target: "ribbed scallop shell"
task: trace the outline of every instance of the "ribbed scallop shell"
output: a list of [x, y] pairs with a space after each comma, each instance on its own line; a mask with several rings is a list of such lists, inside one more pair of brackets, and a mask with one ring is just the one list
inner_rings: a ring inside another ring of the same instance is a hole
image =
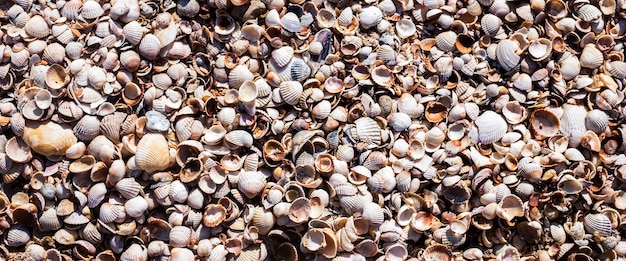
[[183, 203], [188, 200], [189, 193], [188, 188], [179, 180], [175, 180], [170, 184], [169, 189], [169, 198], [173, 201], [179, 203]]
[[143, 37], [144, 32], [144, 28], [136, 21], [132, 21], [124, 26], [123, 29], [123, 33], [127, 41], [133, 45], [136, 45], [140, 43]]
[[483, 31], [486, 35], [491, 36], [495, 36], [499, 31], [502, 24], [502, 22], [500, 18], [492, 14], [485, 14], [482, 18], [480, 23]]
[[137, 149], [135, 157], [138, 166], [145, 171], [152, 172], [163, 170], [169, 166], [170, 160], [169, 149], [167, 141], [163, 135], [154, 133], [149, 133], [143, 136], [137, 145]]
[[376, 6], [368, 6], [363, 8], [359, 14], [359, 23], [364, 29], [368, 29], [376, 26], [382, 21], [383, 15], [381, 9]]
[[257, 195], [261, 193], [265, 187], [266, 182], [266, 178], [264, 174], [260, 172], [254, 172], [244, 171], [239, 175], [238, 188], [245, 196], [249, 198], [253, 198]]
[[30, 18], [30, 19], [26, 24], [24, 27], [24, 30], [29, 36], [40, 39], [45, 38], [50, 35], [50, 29], [47, 23], [43, 17], [39, 15], [35, 15]]
[[283, 67], [289, 64], [289, 63], [293, 57], [294, 53], [294, 51], [292, 47], [288, 46], [285, 46], [280, 48], [273, 51], [272, 52], [271, 58], [278, 67]]
[[48, 210], [44, 211], [41, 215], [38, 220], [39, 224], [39, 228], [43, 231], [54, 231], [59, 229], [63, 226], [58, 218], [55, 208], [49, 208]]
[[82, 52], [84, 45], [84, 44], [80, 42], [69, 42], [65, 47], [66, 56], [73, 60], [80, 58], [81, 54], [82, 56]]
[[377, 84], [384, 86], [389, 86], [393, 84], [394, 80], [393, 73], [390, 69], [383, 65], [381, 65], [376, 67], [371, 70], [371, 79]]
[[301, 32], [301, 25], [300, 20], [296, 14], [291, 12], [284, 14], [280, 21], [282, 28], [288, 32], [294, 33], [298, 33]]
[[377, 204], [372, 202], [368, 202], [370, 203], [366, 203], [363, 207], [362, 217], [368, 221], [369, 221], [370, 225], [376, 227], [380, 226], [385, 220], [385, 217], [383, 209]]
[[5, 241], [8, 246], [13, 247], [17, 247], [25, 245], [29, 242], [31, 238], [30, 233], [28, 229], [19, 225], [14, 225], [16, 226], [10, 227], [6, 233]]
[[380, 129], [379, 125], [371, 118], [367, 117], [363, 117], [355, 120], [356, 127], [352, 132], [351, 136], [355, 138], [360, 141], [366, 141], [375, 144], [381, 144], [382, 140]]
[[248, 132], [244, 130], [235, 130], [228, 133], [224, 136], [224, 140], [229, 143], [235, 146], [242, 147], [248, 147], [252, 146], [253, 140], [253, 139], [252, 135]]
[[98, 183], [91, 186], [87, 198], [87, 206], [91, 208], [94, 208], [100, 204], [104, 199], [108, 191], [106, 184], [102, 183]]
[[602, 17], [602, 13], [600, 9], [599, 10], [596, 6], [589, 4], [585, 4], [578, 9], [578, 17], [580, 17], [582, 21], [589, 22], [594, 22], [601, 18]]
[[153, 34], [146, 34], [141, 41], [139, 45], [139, 51], [141, 55], [145, 58], [149, 60], [154, 60], [159, 54], [161, 48], [161, 44], [158, 38], [158, 37]]
[[303, 87], [301, 83], [296, 81], [286, 81], [281, 83], [279, 87], [280, 93], [280, 94], [283, 99], [287, 104], [294, 105], [298, 104], [298, 103], [303, 91]]
[[70, 20], [75, 20], [78, 18], [80, 10], [82, 6], [83, 5], [82, 0], [70, 0], [65, 3], [61, 11], [61, 15], [68, 18]]
[[507, 130], [508, 126], [506, 122], [501, 115], [496, 113], [492, 111], [486, 111], [478, 117], [476, 119], [473, 126], [469, 131], [469, 135], [473, 143], [491, 144], [499, 140], [503, 137]]
[[587, 115], [586, 119], [586, 123], [585, 125], [587, 129], [595, 132], [599, 134], [600, 133], [604, 132], [608, 126], [609, 118], [609, 116], [603, 111], [595, 109], [595, 110], [590, 111]]
[[81, 14], [82, 17], [89, 20], [99, 18], [104, 12], [104, 11], [100, 3], [97, 2], [92, 0], [87, 0], [87, 1], [83, 3]]
[[604, 58], [602, 52], [596, 48], [597, 47], [593, 44], [587, 44], [584, 48], [579, 58], [580, 62], [580, 65], [585, 68], [594, 69], [596, 69], [600, 67], [604, 61]]
[[120, 180], [115, 184], [115, 189], [120, 193], [122, 197], [129, 199], [134, 197], [138, 195], [140, 190], [142, 189], [141, 185], [137, 182], [136, 182], [134, 178], [124, 178]]
[[586, 109], [582, 106], [573, 105], [569, 104], [563, 104], [563, 113], [561, 117], [561, 126], [560, 131], [566, 136], [570, 136], [576, 132], [583, 133], [586, 131], [585, 118], [587, 113]]
[[44, 52], [42, 58], [46, 61], [51, 64], [62, 64], [65, 57], [65, 47], [58, 43], [50, 43], [44, 50]]
[[169, 237], [169, 242], [172, 247], [186, 247], [188, 244], [190, 240], [192, 235], [192, 231], [189, 227], [183, 226], [175, 226], [170, 230]]
[[585, 215], [584, 220], [584, 226], [588, 233], [593, 235], [597, 233], [604, 236], [608, 236], [612, 234], [612, 227], [610, 219], [606, 215], [598, 213], [599, 214], [589, 214]]
[[517, 52], [518, 52], [519, 48], [518, 44], [510, 40], [504, 40], [500, 41], [497, 45], [496, 50], [496, 56], [499, 63], [505, 71], [509, 71], [517, 67], [521, 59]]
[[614, 77], [618, 79], [622, 79], [626, 78], [626, 62], [618, 61], [611, 61], [613, 62], [606, 63], [606, 68], [609, 73]]
[[441, 50], [446, 51], [450, 51], [452, 52], [456, 50], [456, 45], [455, 45], [457, 37], [457, 33], [453, 31], [447, 31], [439, 34], [435, 37], [436, 44]]
[[581, 64], [578, 58], [574, 56], [570, 56], [572, 57], [567, 58], [562, 61], [561, 60], [560, 66], [561, 74], [564, 80], [569, 80], [573, 79], [580, 74], [581, 66]]
[[86, 115], [78, 121], [73, 130], [77, 138], [82, 141], [89, 141], [93, 139], [100, 134], [100, 122], [96, 116]]
[[423, 261], [434, 260], [451, 260], [452, 256], [453, 256], [451, 251], [444, 245], [439, 244], [435, 244], [428, 247], [427, 247], [422, 256]]
[[249, 81], [253, 80], [254, 76], [253, 74], [246, 66], [242, 65], [238, 65], [229, 72], [228, 80], [230, 88], [238, 89], [245, 81]]

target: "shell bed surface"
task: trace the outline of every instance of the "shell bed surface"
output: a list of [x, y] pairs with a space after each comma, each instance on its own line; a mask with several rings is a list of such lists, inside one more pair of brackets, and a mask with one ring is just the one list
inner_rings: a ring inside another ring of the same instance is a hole
[[626, 8], [625, 0], [361, 0], [357, 1], [251, 0], [0, 0], [0, 260], [552, 260], [625, 260], [626, 248], [626, 132], [624, 103]]

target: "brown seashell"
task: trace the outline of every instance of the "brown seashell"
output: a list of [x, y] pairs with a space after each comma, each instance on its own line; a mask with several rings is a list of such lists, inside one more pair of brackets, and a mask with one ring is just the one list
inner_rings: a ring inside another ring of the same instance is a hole
[[560, 120], [556, 114], [551, 111], [547, 110], [535, 110], [532, 114], [530, 119], [531, 129], [533, 131], [533, 135], [539, 140], [551, 137], [557, 134], [560, 129]]
[[170, 162], [169, 147], [166, 139], [160, 134], [151, 133], [144, 135], [137, 145], [137, 151], [135, 156], [135, 160], [140, 168], [149, 172], [154, 172], [166, 169], [170, 166]]
[[24, 142], [34, 151], [44, 156], [63, 155], [71, 146], [77, 142], [77, 140], [72, 131], [68, 126], [61, 125], [51, 122], [29, 122], [26, 123], [24, 130]]

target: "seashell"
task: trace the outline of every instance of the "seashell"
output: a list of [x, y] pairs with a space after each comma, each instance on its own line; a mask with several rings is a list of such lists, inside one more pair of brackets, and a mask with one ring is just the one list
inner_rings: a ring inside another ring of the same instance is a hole
[[502, 198], [498, 205], [497, 214], [499, 217], [509, 221], [513, 220], [516, 217], [520, 217], [524, 215], [524, 210], [522, 201], [518, 196], [510, 194]]
[[551, 56], [552, 52], [552, 41], [549, 40], [545, 38], [541, 38], [539, 39], [531, 42], [528, 48], [528, 53], [532, 56], [533, 60], [537, 61], [541, 61], [546, 59]]
[[238, 188], [245, 196], [249, 198], [253, 198], [257, 195], [262, 192], [265, 187], [266, 181], [266, 177], [260, 172], [253, 172], [243, 171], [239, 176]]
[[576, 179], [573, 176], [569, 175], [564, 175], [564, 176], [560, 178], [559, 182], [557, 184], [557, 188], [562, 191], [563, 191], [567, 194], [577, 194], [581, 192], [584, 189], [582, 184]]
[[24, 32], [28, 35], [35, 38], [40, 39], [47, 38], [50, 34], [50, 28], [49, 26], [43, 17], [39, 15], [35, 15], [30, 18], [30, 20], [25, 24], [24, 28]]
[[547, 110], [535, 110], [532, 114], [530, 119], [531, 129], [534, 135], [538, 139], [544, 139], [556, 135], [560, 129], [560, 121], [557, 115], [551, 111]]
[[294, 51], [292, 47], [288, 46], [285, 46], [278, 49], [275, 49], [272, 53], [272, 61], [279, 67], [283, 67], [289, 64], [294, 55]]
[[595, 235], [597, 233], [604, 236], [608, 236], [612, 234], [612, 228], [610, 219], [606, 215], [598, 213], [599, 214], [589, 214], [585, 215], [584, 220], [584, 226], [588, 233]]
[[290, 204], [288, 214], [289, 219], [296, 224], [300, 224], [308, 221], [311, 210], [311, 201], [307, 198], [301, 197], [296, 199]]
[[576, 57], [571, 57], [564, 59], [560, 64], [562, 79], [569, 80], [573, 79], [580, 74], [581, 67], [581, 63], [580, 63], [578, 58]]
[[444, 51], [448, 51], [452, 52], [456, 50], [456, 46], [457, 36], [456, 32], [452, 31], [447, 31], [437, 35], [435, 38], [436, 44], [438, 48]]
[[239, 65], [230, 71], [229, 76], [229, 86], [233, 88], [238, 89], [244, 82], [253, 80], [254, 76], [247, 67], [246, 67], [242, 65]]
[[275, 224], [275, 218], [274, 214], [270, 211], [264, 210], [265, 209], [259, 207], [255, 207], [252, 222], [259, 230], [259, 234], [263, 235], [267, 235]]
[[438, 244], [434, 244], [426, 248], [420, 260], [451, 260], [452, 256], [453, 256], [451, 251], [444, 245]]
[[120, 260], [147, 260], [148, 258], [147, 250], [145, 246], [136, 243], [131, 245], [120, 255]]
[[148, 203], [143, 197], [139, 196], [137, 196], [126, 201], [124, 205], [125, 211], [128, 216], [136, 218], [144, 215], [144, 213], [148, 208]]
[[496, 36], [500, 31], [500, 27], [502, 23], [501, 19], [495, 15], [491, 14], [485, 14], [482, 18], [480, 23], [483, 31], [487, 36]]
[[23, 227], [19, 225], [15, 225], [8, 229], [6, 233], [5, 239], [5, 243], [9, 246], [13, 247], [17, 247], [26, 245], [30, 240], [30, 233], [27, 228]]
[[6, 155], [12, 161], [18, 163], [25, 163], [31, 160], [33, 156], [29, 147], [21, 138], [17, 137], [13, 137], [7, 141], [4, 148]]
[[89, 20], [99, 18], [104, 12], [103, 8], [102, 7], [98, 2], [90, 0], [88, 0], [83, 3], [81, 14], [82, 17]]
[[414, 35], [416, 31], [416, 27], [412, 20], [408, 19], [402, 19], [396, 22], [396, 31], [398, 36], [403, 39]]
[[602, 11], [595, 6], [590, 4], [585, 4], [578, 8], [578, 16], [582, 21], [589, 22], [595, 22], [599, 20], [602, 16]]
[[137, 150], [135, 156], [135, 160], [140, 168], [149, 172], [154, 172], [166, 169], [170, 164], [169, 147], [165, 138], [161, 134], [153, 133], [148, 133], [142, 137], [137, 146]]
[[384, 221], [384, 214], [383, 210], [378, 204], [371, 202], [367, 203], [363, 206], [363, 208], [362, 217], [369, 222], [371, 226], [377, 227], [381, 225]]
[[158, 37], [153, 34], [146, 34], [142, 39], [140, 43], [139, 44], [139, 51], [140, 55], [146, 59], [151, 60], [153, 60], [158, 56], [161, 49], [161, 44]]
[[583, 49], [581, 54], [579, 58], [580, 64], [582, 67], [591, 69], [595, 69], [599, 68], [602, 64], [604, 60], [604, 57], [601, 51], [597, 49], [595, 45], [591, 44], [587, 44]]
[[123, 33], [125, 37], [126, 40], [133, 45], [136, 45], [140, 43], [143, 38], [144, 32], [144, 30], [140, 24], [136, 21], [132, 21], [123, 26]]
[[301, 32], [301, 25], [300, 20], [296, 14], [291, 12], [289, 12], [282, 16], [280, 20], [280, 24], [282, 28], [288, 32], [294, 33], [298, 33]]
[[253, 138], [251, 134], [246, 131], [240, 130], [235, 130], [226, 134], [224, 138], [224, 141], [231, 145], [235, 146], [236, 147], [251, 147], [253, 142]]
[[486, 111], [476, 118], [473, 126], [470, 129], [468, 134], [473, 143], [491, 144], [499, 140], [504, 136], [507, 131], [508, 127], [506, 121], [502, 117], [502, 116], [492, 111]]
[[116, 190], [121, 194], [121, 196], [128, 199], [136, 197], [139, 193], [139, 192], [142, 188], [141, 185], [132, 178], [123, 178], [118, 181], [115, 185]]
[[396, 244], [389, 246], [386, 251], [384, 256], [385, 260], [396, 261], [400, 260], [404, 260], [408, 257], [408, 252], [405, 246], [401, 244]]
[[286, 81], [281, 83], [279, 87], [280, 93], [280, 94], [283, 99], [287, 104], [294, 105], [298, 103], [303, 91], [303, 89], [302, 84], [296, 81]]
[[61, 44], [57, 43], [52, 43], [48, 45], [47, 45], [44, 51], [42, 58], [46, 61], [51, 64], [62, 64], [65, 57], [65, 49]]
[[71, 146], [77, 142], [77, 139], [74, 135], [72, 130], [67, 126], [61, 125], [51, 122], [27, 122], [24, 129], [24, 142], [34, 151], [44, 156], [63, 155]]
[[586, 129], [593, 131], [598, 134], [603, 133], [606, 129], [608, 126], [609, 119], [608, 115], [604, 112], [596, 109], [589, 112], [588, 112], [585, 123]]
[[393, 73], [390, 69], [383, 65], [381, 65], [371, 69], [371, 79], [377, 84], [384, 86], [390, 86], [394, 81]]
[[586, 110], [581, 106], [572, 105], [568, 104], [563, 104], [563, 113], [560, 120], [561, 122], [561, 132], [570, 139], [570, 145], [575, 144], [581, 140], [576, 141], [573, 137], [580, 136], [585, 133], [586, 129], [585, 122]]
[[496, 56], [499, 63], [505, 71], [510, 71], [517, 67], [521, 59], [518, 54], [519, 50], [519, 46], [516, 42], [509, 40], [504, 40], [500, 41], [497, 45], [496, 50]]
[[382, 20], [383, 16], [382, 12], [379, 7], [371, 5], [366, 7], [362, 8], [360, 13], [359, 14], [359, 25], [365, 29], [369, 29], [378, 25]]

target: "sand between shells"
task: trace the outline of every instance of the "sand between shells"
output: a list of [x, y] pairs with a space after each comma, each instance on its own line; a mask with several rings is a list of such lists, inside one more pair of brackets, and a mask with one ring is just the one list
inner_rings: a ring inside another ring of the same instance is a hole
[[626, 33], [626, 2], [619, 0], [447, 0], [286, 1], [282, 0], [37, 0], [17, 0], [0, 3], [0, 174], [2, 178], [0, 197], [0, 255], [3, 260], [531, 260], [624, 260], [626, 244], [622, 239], [626, 222], [626, 131], [623, 106], [626, 69], [623, 38]]

